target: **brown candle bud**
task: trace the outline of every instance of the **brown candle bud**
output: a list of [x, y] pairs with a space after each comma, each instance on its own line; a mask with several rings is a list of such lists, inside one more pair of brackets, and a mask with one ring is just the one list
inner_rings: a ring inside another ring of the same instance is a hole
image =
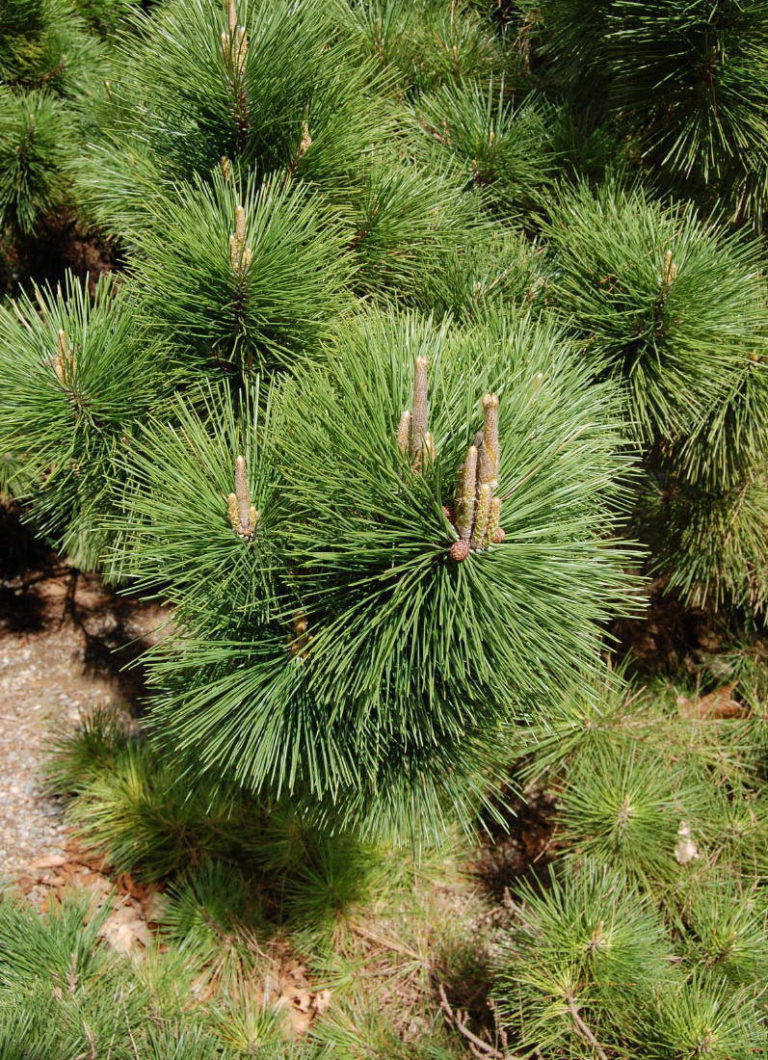
[[402, 413], [398, 427], [397, 436], [397, 441], [398, 447], [403, 454], [407, 454], [410, 449], [411, 417], [410, 411], [406, 410]]
[[484, 418], [483, 441], [480, 457], [478, 480], [480, 484], [489, 484], [494, 491], [498, 484], [499, 450], [499, 427], [498, 416], [499, 400], [497, 394], [488, 394], [483, 399]]
[[428, 401], [428, 360], [423, 357], [417, 357], [415, 363], [413, 390], [411, 452], [415, 465], [420, 465], [420, 457], [428, 427], [429, 406]]
[[238, 512], [238, 532], [244, 536], [248, 536], [253, 532], [250, 521], [251, 507], [250, 493], [247, 482], [246, 464], [243, 456], [239, 455], [236, 460], [235, 483], [235, 490]]
[[235, 0], [228, 0], [227, 6], [229, 31], [231, 35], [237, 27], [237, 9]]
[[57, 333], [57, 349], [52, 363], [58, 382], [63, 386], [74, 369], [74, 359], [69, 347], [65, 330], [61, 329]]
[[309, 124], [306, 118], [302, 124], [301, 136], [295, 153], [292, 158], [288, 167], [288, 174], [293, 177], [296, 173], [301, 159], [311, 146], [313, 141], [309, 131]]
[[292, 619], [293, 636], [289, 637], [289, 645], [290, 651], [293, 656], [303, 658], [306, 656], [308, 648], [312, 638], [309, 632], [309, 623], [305, 612], [297, 612]]
[[469, 447], [464, 463], [461, 467], [455, 503], [456, 521], [456, 529], [461, 539], [468, 542], [471, 536], [476, 502], [476, 487], [478, 452], [475, 445]]
[[246, 216], [243, 206], [237, 205], [235, 213], [235, 232], [230, 236], [229, 243], [231, 264], [234, 272], [239, 276], [251, 264], [252, 254], [246, 243]]
[[489, 518], [485, 544], [494, 543], [501, 543], [495, 540], [499, 530], [503, 536], [503, 531], [499, 526], [502, 501], [500, 497], [493, 497], [491, 500]]
[[235, 25], [231, 27], [229, 33], [223, 32], [220, 36], [222, 54], [227, 65], [232, 67], [235, 76], [241, 76], [244, 70], [248, 45], [247, 34], [244, 27]]
[[308, 120], [304, 120], [302, 127], [302, 134], [298, 148], [298, 157], [301, 158], [313, 143], [309, 130]]
[[678, 271], [678, 267], [673, 258], [673, 251], [667, 250], [664, 255], [661, 272], [661, 282], [662, 286], [668, 286], [672, 284], [677, 277]]
[[430, 461], [434, 461], [435, 457], [435, 446], [433, 436], [431, 432], [427, 431], [424, 437], [424, 441], [423, 454], [426, 454]]
[[235, 71], [241, 77], [244, 71], [248, 47], [247, 33], [244, 27], [237, 27], [234, 34], [236, 46], [235, 53]]
[[244, 242], [246, 233], [246, 219], [244, 207], [241, 205], [237, 205], [235, 213], [235, 237], [238, 244], [242, 244]]
[[472, 548], [478, 550], [485, 547], [491, 511], [492, 495], [492, 487], [486, 483], [478, 486], [478, 491], [475, 514], [475, 522], [471, 542]]
[[239, 532], [240, 522], [237, 498], [235, 493], [230, 493], [227, 498], [227, 514], [232, 528], [235, 532]]

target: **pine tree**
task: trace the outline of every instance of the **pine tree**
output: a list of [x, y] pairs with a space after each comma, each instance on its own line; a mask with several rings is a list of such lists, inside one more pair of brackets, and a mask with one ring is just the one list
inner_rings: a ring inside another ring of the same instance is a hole
[[73, 0], [6, 0], [0, 13], [0, 82], [15, 89], [45, 88], [57, 95], [73, 98], [87, 89], [86, 82], [90, 78], [99, 76], [99, 64], [103, 57], [98, 41], [88, 33], [86, 25], [78, 14]]
[[461, 172], [444, 158], [427, 167], [390, 149], [382, 152], [371, 167], [354, 201], [340, 204], [350, 226], [349, 244], [355, 266], [354, 287], [358, 294], [386, 302], [416, 303], [428, 311], [433, 308], [428, 291], [431, 285], [440, 281], [448, 258], [464, 254], [468, 245], [485, 245], [492, 232], [484, 217], [482, 199], [466, 187]]
[[762, 1001], [768, 908], [759, 883], [764, 864], [765, 836], [760, 747], [752, 719], [736, 716], [725, 720], [685, 713], [657, 688], [627, 696], [617, 690], [615, 675], [606, 675], [601, 682], [575, 690], [540, 726], [528, 750], [527, 776], [558, 791], [558, 855], [543, 879], [516, 887], [511, 923], [501, 931], [494, 960], [494, 989], [505, 1032], [525, 1056], [536, 1049], [542, 1057], [603, 1057], [615, 1052], [632, 1057], [670, 1060], [680, 1056], [748, 1057], [765, 1048], [766, 1032]]
[[78, 167], [84, 184], [83, 195], [100, 224], [114, 225], [116, 208], [123, 212], [144, 195], [133, 190], [126, 174], [136, 171], [140, 185], [147, 166], [157, 173], [158, 189], [166, 182], [200, 175], [207, 178], [225, 159], [236, 175], [255, 167], [261, 175], [278, 170], [334, 188], [346, 184], [363, 162], [386, 121], [386, 112], [373, 90], [378, 80], [371, 63], [353, 62], [349, 47], [335, 36], [331, 6], [316, 0], [262, 4], [247, 0], [223, 6], [218, 0], [175, 0], [153, 16], [137, 14], [136, 35], [119, 44], [116, 72], [109, 89], [109, 105], [104, 109], [101, 140]]
[[[38, 524], [88, 566], [105, 562], [114, 576], [169, 595], [187, 625], [184, 636], [152, 663], [159, 690], [158, 729], [192, 724], [184, 739], [202, 741], [208, 765], [228, 763], [252, 785], [354, 803], [381, 789], [395, 817], [406, 814], [399, 783], [412, 769], [444, 780], [453, 754], [463, 762], [452, 797], [462, 804], [498, 766], [483, 750], [485, 734], [589, 666], [600, 643], [597, 627], [621, 606], [629, 580], [617, 570], [634, 552], [604, 546], [628, 506], [653, 551], [651, 561], [690, 602], [763, 607], [761, 455], [767, 439], [764, 385], [765, 293], [757, 245], [697, 218], [693, 205], [663, 205], [617, 180], [554, 187], [572, 100], [554, 104], [527, 81], [505, 76], [504, 41], [479, 15], [455, 7], [450, 24], [468, 45], [449, 66], [420, 81], [398, 48], [445, 17], [437, 6], [365, 5], [342, 12], [314, 2], [225, 5], [213, 0], [174, 0], [160, 9], [129, 14], [105, 36], [115, 57], [103, 98], [85, 120], [93, 142], [85, 159], [73, 164], [75, 197], [126, 244], [131, 276], [126, 287], [103, 285], [92, 308], [74, 286], [44, 298], [41, 318], [29, 297], [4, 318], [11, 485]], [[531, 498], [518, 524], [472, 443], [485, 415], [519, 425], [501, 447]], [[259, 688], [272, 712], [249, 757], [240, 752], [248, 688]], [[425, 358], [432, 362], [435, 414], [433, 426], [405, 380]], [[443, 637], [440, 628], [465, 628], [478, 611], [506, 615], [508, 631]], [[399, 316], [398, 300], [426, 313], [464, 318], [467, 329]], [[550, 312], [572, 332], [581, 354], [537, 315]], [[89, 391], [66, 392], [91, 356]], [[547, 488], [563, 504], [547, 507], [541, 461], [557, 476]], [[550, 419], [549, 379], [559, 390], [562, 419]], [[534, 537], [519, 567], [510, 541]], [[56, 428], [46, 401], [57, 393], [64, 402]], [[518, 220], [543, 234], [539, 247], [514, 226]], [[360, 297], [381, 307], [368, 317], [355, 312]], [[397, 431], [412, 474], [398, 470]], [[533, 602], [510, 595], [512, 585], [529, 586]], [[639, 454], [646, 478], [625, 475]], [[28, 386], [28, 372], [45, 374], [45, 386]], [[589, 492], [589, 513], [572, 498]]]
[[520, 909], [514, 929], [504, 938], [498, 958], [497, 986], [502, 1018], [517, 1029], [524, 1050], [538, 1049], [545, 1056], [599, 1056], [600, 1041], [608, 1047], [635, 1049], [642, 1039], [654, 995], [669, 991], [674, 979], [663, 922], [647, 898], [599, 865], [587, 861], [579, 873], [561, 880], [552, 874], [546, 887], [524, 891], [525, 907]]
[[[66, 231], [77, 229], [80, 219], [78, 196], [73, 193], [71, 168], [83, 149], [83, 144], [110, 68], [111, 52], [95, 23], [103, 16], [104, 37], [108, 36], [105, 25], [126, 12], [134, 0], [97, 0], [88, 7], [88, 19], [75, 0], [8, 0], [0, 13], [0, 227], [0, 287], [12, 290], [43, 262], [55, 258], [54, 245], [66, 241]], [[36, 241], [50, 240], [51, 248], [41, 251]], [[88, 234], [81, 228], [77, 234], [88, 239]]]
[[517, 106], [506, 96], [505, 85], [491, 82], [486, 89], [475, 84], [447, 85], [419, 100], [417, 107], [418, 119], [431, 145], [437, 145], [461, 158], [464, 180], [486, 190], [490, 202], [506, 221], [527, 217], [545, 195], [553, 179], [555, 164], [552, 133], [554, 124], [547, 103], [530, 94]]
[[514, 53], [504, 48], [484, 12], [466, 0], [445, 4], [438, 0], [363, 0], [339, 5], [340, 29], [363, 59], [374, 59], [386, 74], [388, 83], [398, 96], [408, 96], [469, 79], [486, 80], [505, 73], [514, 74], [517, 69]]
[[[259, 790], [283, 790], [338, 804], [331, 812], [356, 818], [374, 794], [371, 826], [406, 822], [415, 813], [428, 827], [445, 796], [466, 814], [494, 769], [490, 733], [543, 692], [591, 665], [600, 640], [598, 622], [625, 603], [631, 582], [621, 568], [632, 552], [606, 543], [622, 493], [615, 479], [628, 464], [612, 422], [614, 396], [609, 388], [579, 386], [584, 373], [558, 332], [528, 322], [460, 332], [407, 318], [401, 322], [375, 316], [338, 328], [326, 367], [308, 370], [280, 384], [270, 397], [271, 410], [250, 435], [243, 435], [227, 399], [207, 398], [201, 421], [179, 406], [182, 429], [152, 427], [132, 459], [136, 489], [129, 493], [118, 570], [150, 586], [166, 585], [186, 623], [185, 637], [160, 649], [151, 669], [163, 690], [156, 713], [160, 737], [201, 749], [202, 760]], [[532, 585], [539, 601], [536, 613], [529, 611]], [[514, 375], [509, 376], [509, 350], [515, 350]]]
[[141, 5], [141, 0], [75, 0], [75, 9], [86, 22], [90, 29], [103, 38], [108, 38], [117, 34], [130, 16], [135, 14], [137, 10]]
[[760, 248], [755, 242], [699, 221], [690, 207], [665, 207], [647, 200], [643, 192], [610, 181], [594, 191], [585, 185], [564, 192], [552, 203], [545, 229], [555, 253], [552, 299], [556, 310], [582, 340], [596, 376], [612, 375], [626, 387], [628, 419], [634, 424], [650, 478], [647, 492], [638, 495], [638, 521], [653, 546], [655, 564], [690, 603], [723, 605], [727, 599], [760, 610], [767, 601], [761, 573], [764, 567], [765, 512], [760, 486], [768, 426], [768, 394], [764, 362], [768, 322]]

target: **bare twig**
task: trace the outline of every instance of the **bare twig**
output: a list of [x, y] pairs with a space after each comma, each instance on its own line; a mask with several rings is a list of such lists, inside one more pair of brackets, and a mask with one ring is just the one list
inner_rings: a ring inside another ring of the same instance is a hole
[[523, 1060], [519, 1055], [506, 1051], [502, 1052], [473, 1033], [466, 1025], [466, 1015], [458, 1011], [454, 1011], [448, 1001], [444, 986], [441, 982], [438, 986], [442, 1010], [447, 1020], [466, 1040], [469, 1048], [474, 1056], [481, 1057], [485, 1060]]
[[600, 1060], [608, 1060], [606, 1053], [587, 1024], [585, 1023], [580, 1014], [579, 1008], [576, 1004], [572, 993], [569, 990], [566, 994], [566, 1001], [572, 1018], [577, 1030], [582, 1038], [592, 1046]]
[[368, 929], [358, 924], [352, 924], [351, 929], [353, 933], [368, 941], [406, 957], [419, 961], [423, 961], [423, 957], [411, 948]]

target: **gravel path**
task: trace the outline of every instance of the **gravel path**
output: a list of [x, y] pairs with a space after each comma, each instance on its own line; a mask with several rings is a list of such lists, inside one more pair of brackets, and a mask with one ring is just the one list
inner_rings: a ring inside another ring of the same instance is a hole
[[[158, 608], [143, 606], [133, 600], [117, 598], [105, 591], [96, 578], [82, 576], [57, 563], [48, 569], [24, 572], [13, 580], [0, 581], [0, 881], [11, 881], [35, 863], [63, 856], [67, 833], [60, 802], [46, 795], [41, 784], [41, 770], [52, 733], [76, 724], [81, 716], [106, 703], [120, 701], [133, 708], [144, 692], [140, 670], [120, 672], [126, 661], [137, 656], [148, 641], [143, 639], [163, 621]], [[129, 647], [115, 654], [115, 648]]]

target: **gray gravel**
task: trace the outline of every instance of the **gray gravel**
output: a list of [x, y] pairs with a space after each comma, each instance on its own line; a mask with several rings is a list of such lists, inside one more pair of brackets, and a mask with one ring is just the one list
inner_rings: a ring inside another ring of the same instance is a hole
[[113, 672], [87, 664], [86, 644], [103, 643], [106, 656], [118, 632], [120, 641], [149, 633], [160, 621], [158, 609], [135, 607], [106, 593], [95, 579], [80, 578], [73, 604], [77, 621], [72, 618], [71, 579], [60, 569], [34, 583], [35, 602], [39, 616], [31, 630], [15, 630], [12, 613], [3, 627], [0, 613], [0, 881], [10, 882], [36, 863], [63, 855], [67, 836], [61, 802], [45, 793], [41, 775], [51, 735], [74, 725], [84, 715], [121, 697]]
[[[109, 693], [96, 682], [84, 687], [76, 652], [73, 658], [72, 644], [73, 630], [67, 630], [57, 634], [37, 634], [24, 644], [5, 636], [0, 643], [0, 878], [12, 878], [34, 861], [63, 853], [66, 835], [60, 802], [46, 795], [42, 788], [40, 774], [51, 732], [64, 725], [75, 726], [82, 712], [110, 700]], [[46, 687], [58, 689], [54, 692], [40, 691]]]

